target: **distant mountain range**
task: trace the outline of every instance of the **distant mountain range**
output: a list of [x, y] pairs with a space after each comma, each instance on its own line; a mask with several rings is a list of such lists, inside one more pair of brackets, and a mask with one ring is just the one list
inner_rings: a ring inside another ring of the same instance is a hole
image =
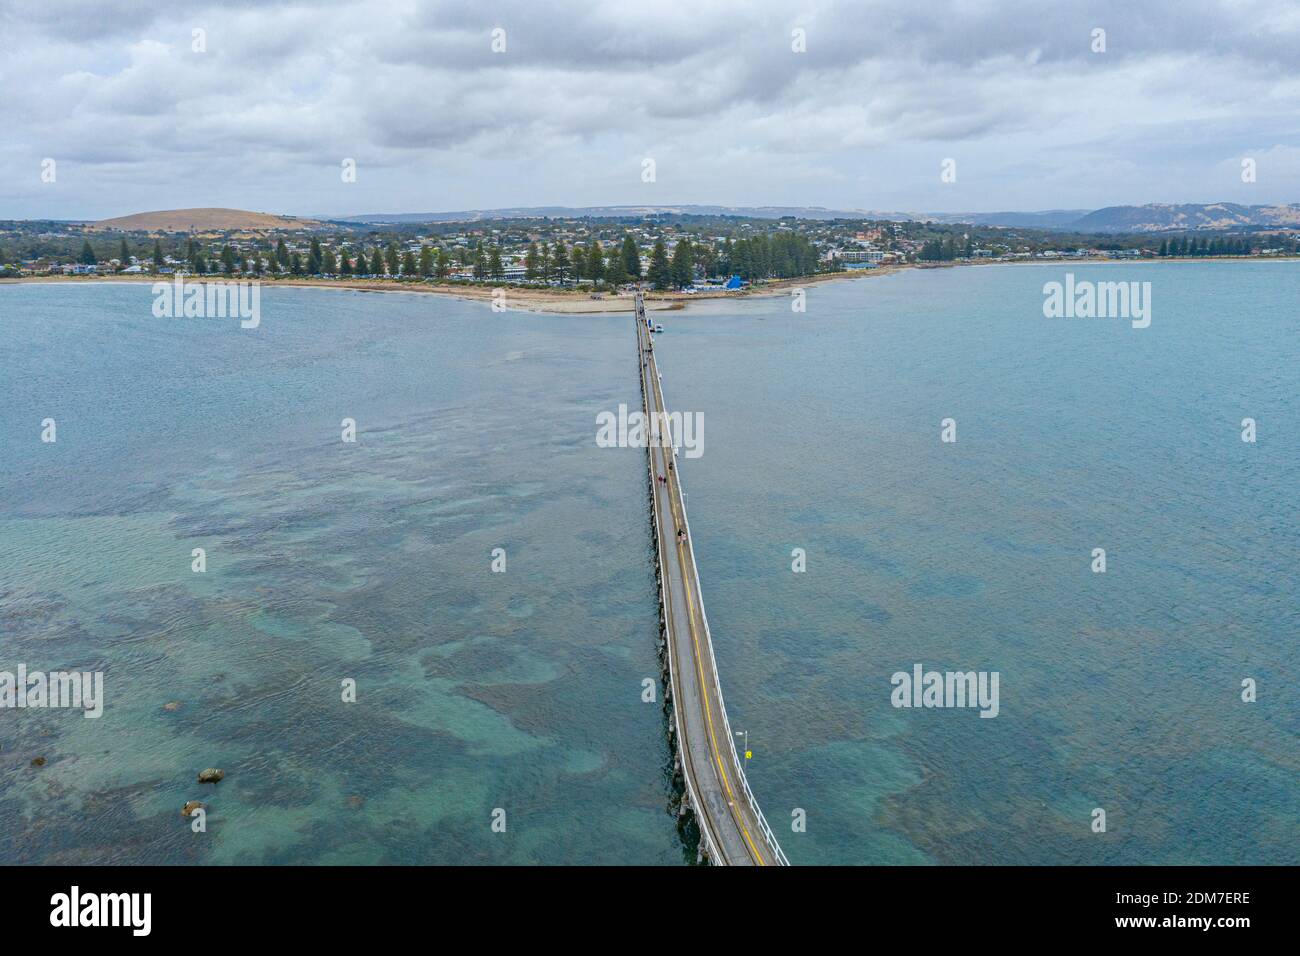
[[495, 219], [548, 218], [618, 218], [665, 215], [734, 216], [777, 219], [784, 216], [819, 220], [842, 219], [911, 220], [958, 224], [1100, 233], [1264, 227], [1300, 227], [1300, 204], [1280, 205], [1244, 205], [1232, 203], [1204, 204], [1150, 204], [1139, 206], [1113, 206], [1097, 210], [1073, 209], [1026, 212], [952, 213], [895, 212], [861, 209], [832, 209], [823, 207], [769, 206], [749, 207], [687, 204], [671, 205], [570, 207], [566, 206], [514, 207], [429, 213], [375, 214], [342, 217], [316, 217], [357, 224], [387, 224], [433, 222], [472, 222]]
[[[861, 210], [832, 210], [819, 207], [784, 207], [770, 206], [748, 207], [685, 204], [681, 205], [631, 205], [576, 207], [562, 206], [512, 207], [428, 213], [372, 214], [330, 218], [335, 221], [372, 224], [438, 222], [470, 222], [495, 219], [552, 218], [619, 218], [664, 215], [731, 216], [775, 219], [785, 216], [808, 219], [863, 218], [869, 214]], [[907, 219], [902, 215], [870, 213], [872, 217]]]
[[91, 229], [148, 232], [258, 232], [323, 229], [332, 224], [365, 225], [472, 222], [500, 219], [557, 218], [634, 218], [658, 216], [733, 216], [764, 219], [787, 217], [818, 220], [844, 219], [909, 220], [982, 226], [1096, 233], [1141, 233], [1181, 230], [1217, 230], [1263, 228], [1300, 228], [1300, 204], [1278, 205], [1212, 204], [1151, 204], [1139, 206], [1114, 206], [1092, 211], [1080, 209], [1025, 212], [955, 213], [915, 213], [817, 207], [695, 205], [638, 205], [575, 207], [561, 206], [519, 207], [426, 213], [407, 213], [305, 218], [222, 208], [200, 208], [141, 213], [88, 224]]
[[1068, 227], [1075, 230], [1089, 232], [1144, 232], [1195, 229], [1230, 229], [1248, 227], [1300, 227], [1300, 204], [1266, 206], [1229, 203], [1208, 204], [1156, 204], [1109, 207], [1089, 213]]
[[905, 217], [947, 223], [966, 223], [974, 225], [1040, 229], [1065, 229], [1091, 213], [1085, 209], [1054, 210], [1030, 212], [952, 213], [926, 213]]

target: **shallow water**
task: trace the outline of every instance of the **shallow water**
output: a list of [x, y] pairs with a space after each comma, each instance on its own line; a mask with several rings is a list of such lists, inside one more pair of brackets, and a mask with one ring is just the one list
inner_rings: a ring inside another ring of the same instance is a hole
[[[640, 401], [629, 317], [495, 314], [484, 305], [428, 296], [265, 289], [259, 330], [227, 320], [155, 320], [147, 285], [1, 287], [0, 667], [106, 670], [106, 714], [97, 721], [66, 711], [0, 711], [0, 858], [15, 862], [681, 863], [684, 851], [669, 810], [669, 757], [660, 707], [640, 702], [642, 678], [657, 676], [655, 599], [642, 453], [595, 447], [595, 414]], [[1042, 285], [1066, 267], [949, 269], [811, 286], [804, 315], [781, 299], [702, 303], [664, 317], [658, 350], [669, 404], [705, 415], [704, 455], [681, 466], [731, 726], [750, 733], [750, 780], [793, 863], [1300, 863], [1297, 721], [1297, 406], [1299, 270], [1291, 263], [1072, 267], [1081, 277], [1153, 281], [1153, 325], [1042, 318]], [[891, 708], [889, 675], [920, 662], [930, 669], [999, 671], [1001, 714]], [[210, 803], [209, 832], [193, 835], [178, 809], [189, 798]], [[193, 782], [206, 765], [228, 771], [216, 788]], [[1091, 548], [1107, 548], [1107, 574], [1089, 572]], [[1244, 416], [1259, 421], [1257, 444], [1239, 440]], [[1239, 701], [1245, 676], [1259, 681], [1258, 703]], [[58, 420], [58, 442], [38, 441], [43, 418]], [[938, 441], [944, 417], [957, 419], [958, 442]], [[808, 572], [790, 573], [792, 548], [807, 550]], [[357, 420], [357, 444], [339, 440], [343, 417]], [[1093, 807], [1106, 808], [1107, 833], [1089, 831]], [[208, 571], [190, 572], [192, 548], [206, 548]], [[789, 832], [793, 808], [807, 811], [807, 833]], [[341, 702], [342, 679], [357, 680], [358, 702]], [[493, 809], [506, 809], [507, 833], [491, 832]], [[504, 575], [488, 567], [495, 547], [507, 551]]]
[[[0, 713], [0, 857], [19, 862], [677, 863], [684, 857], [669, 804], [668, 755], [660, 709], [640, 702], [641, 680], [658, 672], [643, 457], [594, 447], [594, 410], [636, 398], [635, 361], [629, 319], [495, 315], [483, 306], [429, 296], [266, 290], [257, 331], [226, 320], [154, 320], [147, 286], [4, 288], [3, 521], [0, 530], [4, 666], [106, 670], [106, 715], [95, 721], [64, 710]], [[193, 835], [178, 810], [190, 798], [210, 803], [209, 833]], [[216, 788], [194, 783], [206, 765], [228, 771]], [[57, 443], [39, 443], [40, 421], [56, 418]], [[358, 442], [341, 442], [342, 418], [357, 420]], [[207, 550], [207, 572], [191, 572], [192, 548]], [[491, 550], [506, 549], [506, 573], [490, 572]], [[342, 702], [343, 679], [357, 681], [357, 703]], [[506, 810], [506, 833], [491, 832], [493, 809]]]
[[[1300, 863], [1299, 640], [1300, 332], [1300, 264], [1280, 262], [976, 268], [906, 273], [810, 287], [804, 315], [780, 298], [737, 306], [708, 303], [673, 317], [657, 345], [672, 404], [705, 415], [705, 454], [681, 466], [732, 728], [750, 730], [752, 784], [773, 823], [798, 806], [808, 811], [807, 832], [782, 838], [794, 863]], [[1087, 279], [1152, 281], [1153, 320], [1146, 330], [1117, 319], [1045, 319], [1042, 287], [1068, 271]], [[973, 710], [894, 709], [889, 678], [919, 662], [927, 669], [1000, 672], [1000, 715], [981, 720]], [[1258, 443], [1241, 442], [1242, 418], [1258, 420]], [[1092, 548], [1107, 549], [1107, 573], [1090, 572]], [[1239, 699], [1244, 677], [1258, 681], [1257, 703]], [[940, 442], [940, 422], [955, 418], [957, 442]], [[791, 573], [793, 548], [807, 551], [807, 572]], [[1106, 810], [1107, 833], [1091, 832], [1092, 810]]]

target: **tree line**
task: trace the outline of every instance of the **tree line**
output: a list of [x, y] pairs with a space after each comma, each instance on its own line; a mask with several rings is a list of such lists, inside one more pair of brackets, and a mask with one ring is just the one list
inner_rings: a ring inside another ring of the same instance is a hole
[[918, 261], [952, 261], [960, 257], [967, 258], [973, 257], [974, 248], [972, 239], [968, 236], [960, 246], [954, 236], [949, 236], [942, 240], [936, 238], [925, 241], [917, 254]]
[[1249, 239], [1243, 238], [1184, 236], [1163, 240], [1157, 254], [1162, 257], [1207, 256], [1248, 256], [1252, 254], [1253, 246]]
[[[524, 280], [566, 283], [582, 281], [615, 286], [645, 278], [657, 290], [687, 287], [700, 275], [710, 279], [736, 275], [747, 281], [808, 275], [819, 271], [820, 259], [816, 247], [806, 237], [792, 233], [775, 233], [712, 244], [680, 237], [670, 253], [662, 237], [654, 243], [644, 267], [638, 242], [629, 234], [605, 248], [598, 240], [568, 245], [561, 239], [529, 243], [523, 256]], [[289, 275], [296, 276], [419, 277], [444, 280], [456, 269], [469, 269], [475, 280], [502, 280], [506, 273], [501, 246], [477, 240], [467, 248], [424, 244], [417, 252], [392, 241], [368, 247], [362, 243], [330, 247], [313, 238], [307, 251], [290, 250], [283, 237], [268, 249], [240, 250], [228, 242], [215, 251], [191, 238], [170, 256], [195, 274]], [[156, 272], [168, 265], [160, 240], [155, 240], [150, 255], [138, 257]], [[76, 261], [86, 265], [99, 265], [101, 258], [87, 238]], [[131, 251], [124, 237], [118, 255], [119, 269], [131, 263]]]

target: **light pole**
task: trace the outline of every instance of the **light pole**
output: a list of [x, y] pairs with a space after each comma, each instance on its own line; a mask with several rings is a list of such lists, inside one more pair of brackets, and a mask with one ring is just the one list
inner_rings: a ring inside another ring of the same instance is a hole
[[735, 732], [735, 736], [742, 737], [744, 742], [743, 747], [744, 747], [743, 758], [746, 763], [752, 755], [748, 745], [748, 735], [747, 730]]

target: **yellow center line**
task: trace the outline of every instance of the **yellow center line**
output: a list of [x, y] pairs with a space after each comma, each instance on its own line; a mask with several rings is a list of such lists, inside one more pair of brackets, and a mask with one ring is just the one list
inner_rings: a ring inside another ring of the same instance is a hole
[[[696, 664], [705, 706], [705, 712], [713, 755], [733, 809], [732, 814], [760, 865], [767, 865], [751, 837], [742, 816], [734, 806], [735, 796], [730, 786], [729, 780], [723, 765], [717, 743], [711, 714], [712, 706], [708, 693], [702, 666], [702, 657], [694, 621], [695, 612], [689, 584], [685, 580], [685, 573], [683, 569], [683, 585], [687, 598], [690, 614], [689, 623], [695, 650]], [[679, 558], [685, 567], [685, 549], [679, 542]]]
[[[683, 542], [676, 540], [683, 588], [689, 608], [688, 623], [694, 646], [694, 655], [710, 740], [711, 750], [732, 809], [731, 815], [738, 825], [749, 847], [761, 866], [767, 865], [761, 853], [752, 838], [741, 814], [735, 804], [735, 797], [722, 761], [712, 719], [712, 706], [702, 665], [702, 655], [697, 632], [695, 608], [690, 585], [686, 573], [686, 552]], [[676, 478], [675, 471], [667, 472], [668, 451], [661, 446], [660, 453], [665, 463], [664, 471], [672, 476], [666, 489], [675, 523], [679, 521], [677, 501], [672, 492], [671, 482]], [[661, 393], [657, 393], [657, 366], [651, 381], [651, 389], [655, 396], [656, 412], [663, 408]], [[651, 357], [648, 364], [655, 364]], [[677, 489], [680, 494], [679, 483]]]

